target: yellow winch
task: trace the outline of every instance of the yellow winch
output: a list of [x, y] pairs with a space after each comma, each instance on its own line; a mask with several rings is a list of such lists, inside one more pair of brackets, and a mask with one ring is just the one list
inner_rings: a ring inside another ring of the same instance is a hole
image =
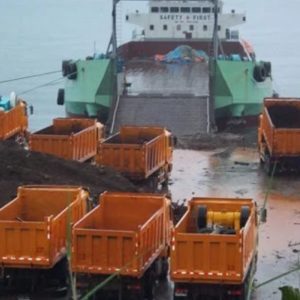
[[198, 205], [198, 211], [197, 224], [198, 232], [206, 233], [221, 232], [225, 234], [233, 234], [238, 232], [241, 228], [245, 226], [250, 215], [250, 208], [247, 206], [242, 206], [240, 211], [219, 211], [207, 210], [207, 205]]
[[241, 213], [239, 212], [231, 212], [213, 211], [208, 211], [207, 214], [207, 225], [208, 227], [212, 227], [215, 225], [222, 226], [230, 228], [234, 228], [237, 231], [241, 230], [240, 229], [240, 221]]

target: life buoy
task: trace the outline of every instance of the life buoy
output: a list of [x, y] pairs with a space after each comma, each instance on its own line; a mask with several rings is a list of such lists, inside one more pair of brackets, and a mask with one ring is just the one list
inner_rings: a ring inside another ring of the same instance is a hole
[[60, 105], [64, 105], [64, 89], [58, 89], [57, 100], [57, 104]]
[[254, 67], [253, 75], [254, 79], [258, 82], [263, 82], [266, 78], [266, 72], [265, 68], [263, 64], [259, 64]]

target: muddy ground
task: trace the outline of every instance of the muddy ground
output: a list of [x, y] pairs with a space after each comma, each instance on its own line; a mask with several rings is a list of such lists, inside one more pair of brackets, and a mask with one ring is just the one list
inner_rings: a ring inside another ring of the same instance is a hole
[[105, 191], [136, 191], [137, 189], [133, 184], [119, 174], [108, 168], [102, 168], [73, 161], [67, 161], [50, 155], [34, 152], [30, 152], [25, 150], [20, 146], [13, 142], [0, 142], [0, 188], [1, 192], [0, 201], [0, 207], [15, 197], [17, 191], [17, 187], [21, 185], [34, 184], [39, 184], [54, 185], [52, 184], [80, 185], [89, 189], [92, 197], [96, 200], [99, 194]]
[[181, 149], [198, 150], [213, 150], [226, 147], [228, 149], [233, 149], [236, 147], [242, 147], [257, 148], [257, 128], [244, 128], [228, 127], [225, 131], [208, 134], [202, 134], [191, 136], [182, 136], [177, 142], [177, 148]]
[[[265, 175], [260, 166], [256, 147], [227, 146], [211, 150], [176, 150], [174, 154], [174, 167], [171, 178], [170, 187], [173, 201], [185, 202], [196, 196], [252, 198], [257, 202], [259, 210], [264, 204], [269, 183], [269, 177]], [[266, 202], [267, 212], [267, 222], [260, 225], [259, 230], [259, 250], [258, 267], [255, 278], [255, 285], [257, 286], [278, 275], [298, 267], [300, 263], [300, 174], [281, 174], [274, 179], [271, 190]], [[300, 272], [296, 272], [265, 285], [254, 291], [252, 298], [254, 300], [281, 299], [281, 294], [278, 288], [285, 285], [300, 286]], [[172, 299], [169, 295], [156, 299]]]
[[[256, 146], [256, 130], [244, 131], [238, 132], [232, 131], [215, 135], [213, 138], [200, 138], [191, 140], [187, 139], [179, 142], [180, 149], [174, 150], [174, 168], [171, 176], [169, 188], [173, 201], [184, 204], [191, 198], [195, 196], [226, 197], [249, 197], [255, 199], [260, 209], [265, 202], [267, 189], [270, 183], [268, 178], [261, 169]], [[15, 193], [17, 186], [23, 184], [77, 184], [88, 186], [94, 196], [105, 190], [133, 191], [138, 189], [121, 176], [108, 169], [101, 169], [89, 165], [73, 162], [66, 162], [50, 156], [36, 153], [31, 153], [9, 145], [0, 144], [0, 187], [2, 192], [1, 201], [8, 201]], [[256, 286], [274, 277], [298, 266], [300, 261], [300, 176], [296, 174], [286, 174], [275, 177], [266, 204], [268, 211], [267, 222], [260, 225], [258, 269], [255, 278]], [[252, 297], [253, 300], [281, 299], [279, 287], [286, 285], [300, 286], [300, 271], [278, 279], [255, 290]], [[172, 300], [172, 283], [167, 283], [157, 286], [155, 300]], [[38, 299], [29, 297], [25, 299]]]

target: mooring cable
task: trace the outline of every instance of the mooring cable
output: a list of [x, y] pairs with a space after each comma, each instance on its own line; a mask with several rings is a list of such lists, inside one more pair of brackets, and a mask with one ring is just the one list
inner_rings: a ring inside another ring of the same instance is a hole
[[28, 79], [32, 78], [45, 76], [61, 72], [61, 70], [55, 70], [57, 71], [52, 71], [43, 73], [28, 75], [20, 77], [4, 80], [2, 80], [1, 79], [0, 84], [16, 81]]

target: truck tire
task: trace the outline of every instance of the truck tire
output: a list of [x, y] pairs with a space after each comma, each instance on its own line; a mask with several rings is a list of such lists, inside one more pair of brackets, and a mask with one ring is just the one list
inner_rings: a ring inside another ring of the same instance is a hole
[[63, 77], [67, 76], [69, 71], [68, 65], [70, 64], [71, 60], [63, 60], [62, 63], [62, 73]]
[[145, 276], [144, 274], [143, 291], [142, 295], [143, 294], [140, 299], [141, 300], [147, 299], [148, 300], [152, 300], [154, 299], [154, 295], [153, 291], [155, 280], [155, 275], [151, 269], [151, 268], [147, 270]]
[[67, 77], [69, 79], [73, 80], [77, 78], [77, 67], [76, 62], [72, 62], [72, 60], [64, 60], [62, 63], [62, 71], [63, 77]]
[[254, 67], [253, 75], [254, 79], [258, 82], [263, 82], [266, 78], [266, 72], [265, 68], [263, 64], [259, 64]]
[[206, 228], [207, 222], [207, 207], [205, 205], [202, 205], [198, 206], [198, 211], [197, 222], [197, 226], [198, 230], [200, 230], [204, 228]]
[[242, 285], [242, 293], [239, 299], [240, 300], [248, 300], [248, 295], [251, 282], [252, 277], [253, 278], [256, 271], [257, 257], [257, 252], [254, 256], [249, 269], [248, 272], [248, 273], [243, 284]]
[[271, 77], [272, 69], [272, 67], [271, 62], [264, 62], [264, 67], [266, 72], [266, 76], [269, 77]]
[[71, 62], [70, 64], [69, 62], [68, 69], [68, 76], [67, 74], [68, 79], [75, 80], [77, 77], [77, 67], [75, 62]]
[[240, 226], [241, 228], [245, 226], [248, 219], [250, 215], [250, 208], [247, 206], [242, 206], [241, 209], [240, 224]]
[[264, 170], [268, 176], [271, 176], [273, 171], [274, 165], [274, 164], [271, 160], [271, 158], [269, 154], [267, 152], [265, 155], [265, 158], [263, 166]]
[[151, 192], [155, 193], [156, 191], [157, 193], [159, 183], [158, 178], [156, 175], [158, 174], [152, 174], [154, 175], [150, 177], [149, 180], [149, 186], [151, 190]]
[[57, 101], [57, 105], [64, 105], [64, 89], [60, 88], [59, 90], [58, 88]]
[[161, 280], [162, 281], [167, 279], [169, 270], [169, 263], [168, 258], [164, 257], [162, 258], [161, 259], [161, 273], [159, 275], [159, 280]]

